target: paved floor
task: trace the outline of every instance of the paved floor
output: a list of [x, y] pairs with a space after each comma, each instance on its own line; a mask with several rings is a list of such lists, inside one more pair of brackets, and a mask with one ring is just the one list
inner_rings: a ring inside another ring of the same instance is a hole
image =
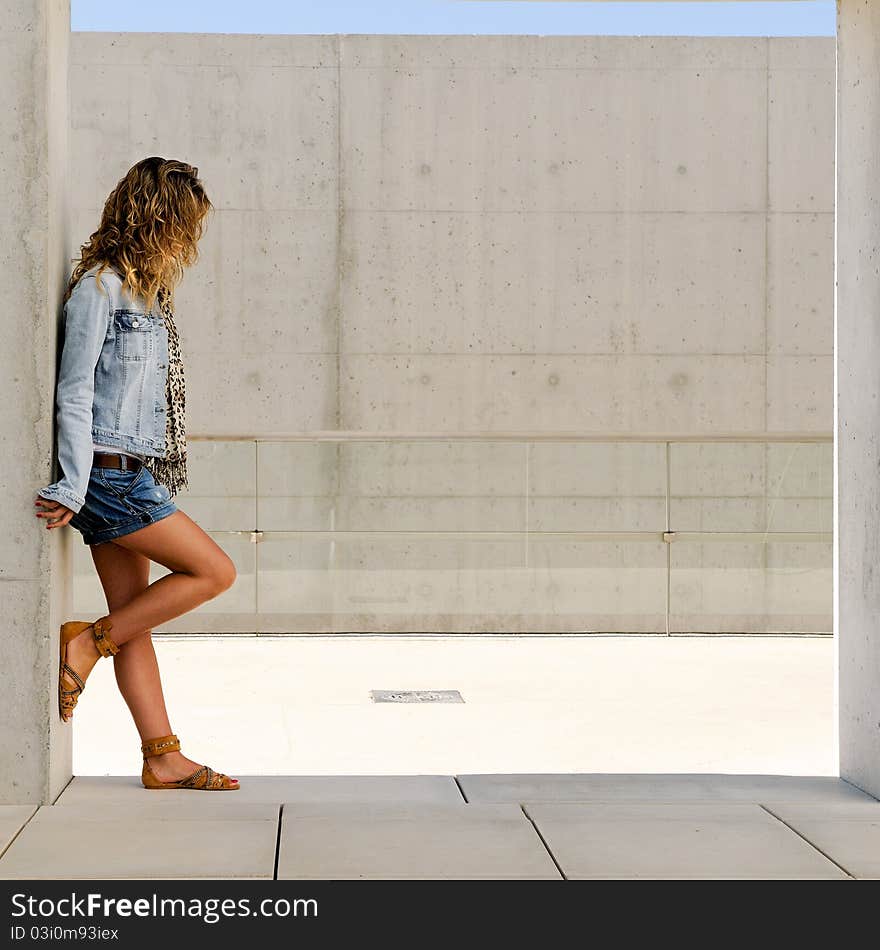
[[[154, 638], [173, 726], [188, 756], [232, 775], [401, 774], [647, 772], [834, 775], [836, 771], [833, 640], [815, 637], [614, 637], [505, 636], [223, 637], [201, 635], [184, 638]], [[121, 775], [140, 771], [140, 741], [109, 664], [94, 669], [74, 717], [74, 774]], [[459, 689], [463, 704], [373, 704], [370, 690]]]
[[[200, 637], [155, 639], [172, 719], [185, 753], [241, 779], [241, 790], [229, 793], [149, 792], [129, 773], [140, 768], [139, 741], [108, 664], [96, 666], [74, 720], [74, 779], [52, 806], [0, 806], [0, 878], [551, 878], [880, 878], [880, 803], [834, 776], [833, 643], [829, 638], [759, 637], [298, 637]], [[372, 689], [459, 689], [465, 703], [445, 705], [377, 705], [369, 700]], [[58, 849], [77, 859], [57, 865]]]
[[[824, 776], [617, 774], [469, 775], [406, 776], [239, 776], [243, 787], [232, 793], [150, 792], [133, 776], [75, 777], [55, 803], [48, 806], [0, 806], [0, 878], [235, 879], [584, 879], [588, 878], [765, 879], [880, 879], [880, 802], [837, 778]], [[68, 856], [61, 868], [58, 853]]]

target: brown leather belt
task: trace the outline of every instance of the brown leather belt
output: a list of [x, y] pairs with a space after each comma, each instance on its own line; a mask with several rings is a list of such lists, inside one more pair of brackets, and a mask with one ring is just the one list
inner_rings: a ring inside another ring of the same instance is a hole
[[136, 470], [141, 468], [143, 464], [140, 459], [122, 454], [98, 452], [96, 450], [93, 454], [93, 465], [98, 467], [109, 468], [116, 468], [124, 470], [132, 469]]

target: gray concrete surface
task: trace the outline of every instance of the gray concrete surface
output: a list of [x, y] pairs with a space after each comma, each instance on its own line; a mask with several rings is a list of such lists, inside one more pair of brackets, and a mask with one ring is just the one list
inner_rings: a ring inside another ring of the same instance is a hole
[[177, 810], [142, 802], [135, 809], [124, 803], [90, 803], [63, 807], [42, 806], [0, 859], [0, 878], [130, 879], [135, 878], [273, 878], [278, 816], [278, 805], [243, 804], [225, 809], [220, 817], [195, 799]]
[[751, 803], [605, 803], [527, 804], [526, 809], [568, 879], [847, 879], [847, 874], [757, 804]]
[[[472, 36], [270, 36], [139, 33], [73, 33], [71, 68], [73, 248], [92, 230], [107, 192], [133, 161], [151, 152], [195, 162], [217, 207], [202, 242], [202, 257], [178, 291], [178, 321], [192, 381], [187, 401], [191, 436], [339, 430], [365, 432], [785, 432], [830, 433], [832, 422], [834, 40], [814, 39]], [[225, 595], [165, 629], [295, 631], [658, 631], [666, 628], [665, 461], [653, 446], [282, 444], [259, 449], [193, 442], [193, 488], [178, 501], [207, 530], [265, 530], [261, 543], [218, 534], [239, 569], [239, 581]], [[755, 544], [676, 544], [671, 581], [673, 629], [723, 632], [831, 630], [831, 549], [828, 541], [764, 545], [765, 530], [830, 531], [830, 447], [740, 445], [675, 447], [671, 459], [673, 529], [755, 532]], [[532, 530], [653, 530], [654, 542], [469, 541], [458, 539], [288, 536], [282, 531]], [[90, 580], [77, 603], [92, 605], [97, 592]], [[80, 545], [79, 577], [93, 572]]]
[[294, 803], [283, 806], [277, 879], [560, 879], [560, 874], [536, 832], [519, 807], [509, 805], [441, 806], [387, 804], [375, 805], [302, 805]]
[[[115, 776], [76, 780], [54, 805], [0, 812], [0, 878], [149, 878], [410, 879], [620, 878], [731, 879], [871, 879], [880, 876], [877, 860], [880, 803], [819, 777], [691, 776], [691, 789], [676, 788], [665, 776], [589, 775], [592, 785], [583, 784], [584, 776], [499, 776], [506, 786], [524, 796], [546, 793], [536, 779], [585, 797], [579, 801], [521, 801], [469, 802], [414, 797], [412, 777], [385, 775], [370, 783], [361, 776], [244, 776], [241, 791], [229, 793], [169, 792], [134, 794], [131, 777]], [[451, 786], [473, 787], [474, 776], [437, 776]], [[336, 800], [308, 800], [301, 791], [311, 785], [309, 792], [326, 789]], [[291, 801], [282, 797], [292, 788], [299, 796]], [[69, 857], [59, 866], [58, 849]]]
[[[449, 776], [391, 776], [375, 775], [359, 776], [337, 775], [324, 776], [260, 775], [235, 775], [242, 787], [230, 795], [200, 796], [202, 808], [224, 808], [229, 805], [239, 806], [243, 803], [349, 803], [408, 802], [425, 804], [462, 803], [463, 798], [454, 779]], [[189, 790], [164, 790], [161, 796], [143, 788], [139, 775], [125, 776], [99, 776], [79, 775], [74, 777], [56, 801], [55, 806], [79, 805], [99, 807], [104, 802], [125, 804], [136, 809], [146, 802], [154, 806], [164, 806], [174, 812], [193, 798]]]
[[38, 805], [0, 805], [0, 855], [7, 849], [18, 833], [31, 818], [37, 810]]
[[764, 806], [855, 878], [880, 880], [880, 801], [815, 804], [769, 803]]
[[5, 103], [0, 120], [0, 173], [4, 196], [0, 222], [0, 298], [5, 302], [0, 327], [0, 429], [4, 450], [0, 459], [0, 484], [4, 499], [0, 516], [0, 595], [4, 620], [0, 633], [0, 667], [4, 672], [3, 714], [0, 735], [0, 804], [50, 800], [69, 777], [70, 737], [59, 722], [53, 690], [59, 624], [71, 608], [69, 539], [46, 531], [33, 515], [33, 501], [37, 488], [52, 481], [54, 388], [60, 295], [69, 274], [67, 259], [71, 239], [67, 213], [67, 184], [69, 0], [20, 0], [3, 6], [0, 27], [0, 85]]
[[838, 98], [840, 167], [838, 181], [838, 265], [836, 409], [837, 460], [838, 472], [836, 627], [839, 633], [840, 749], [841, 774], [880, 796], [880, 639], [877, 635], [880, 594], [880, 523], [880, 429], [878, 425], [878, 360], [880, 356], [880, 333], [875, 316], [880, 308], [880, 276], [876, 235], [880, 219], [880, 165], [876, 145], [880, 127], [880, 96], [877, 79], [880, 72], [880, 11], [875, 4], [841, 0], [839, 7], [839, 89]]
[[458, 780], [467, 802], [594, 802], [625, 801], [634, 803], [707, 801], [714, 802], [744, 802], [768, 799], [778, 802], [874, 803], [874, 799], [863, 791], [835, 777], [771, 775], [687, 774], [593, 774], [499, 775], [461, 775]]

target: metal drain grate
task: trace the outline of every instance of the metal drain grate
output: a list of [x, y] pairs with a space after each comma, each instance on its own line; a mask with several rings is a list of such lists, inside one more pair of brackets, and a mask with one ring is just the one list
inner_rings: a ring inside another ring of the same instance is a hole
[[370, 694], [373, 702], [380, 703], [464, 703], [459, 690], [371, 690]]

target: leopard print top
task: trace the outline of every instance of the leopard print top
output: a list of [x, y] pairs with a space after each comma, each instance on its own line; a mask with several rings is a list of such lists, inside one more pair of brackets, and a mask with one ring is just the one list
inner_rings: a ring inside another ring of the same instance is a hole
[[166, 381], [166, 451], [163, 457], [148, 456], [143, 460], [157, 483], [165, 485], [172, 496], [182, 489], [188, 488], [187, 467], [187, 452], [185, 426], [185, 379], [178, 334], [170, 306], [170, 295], [165, 288], [161, 288], [158, 297], [161, 313], [168, 332], [168, 371]]

